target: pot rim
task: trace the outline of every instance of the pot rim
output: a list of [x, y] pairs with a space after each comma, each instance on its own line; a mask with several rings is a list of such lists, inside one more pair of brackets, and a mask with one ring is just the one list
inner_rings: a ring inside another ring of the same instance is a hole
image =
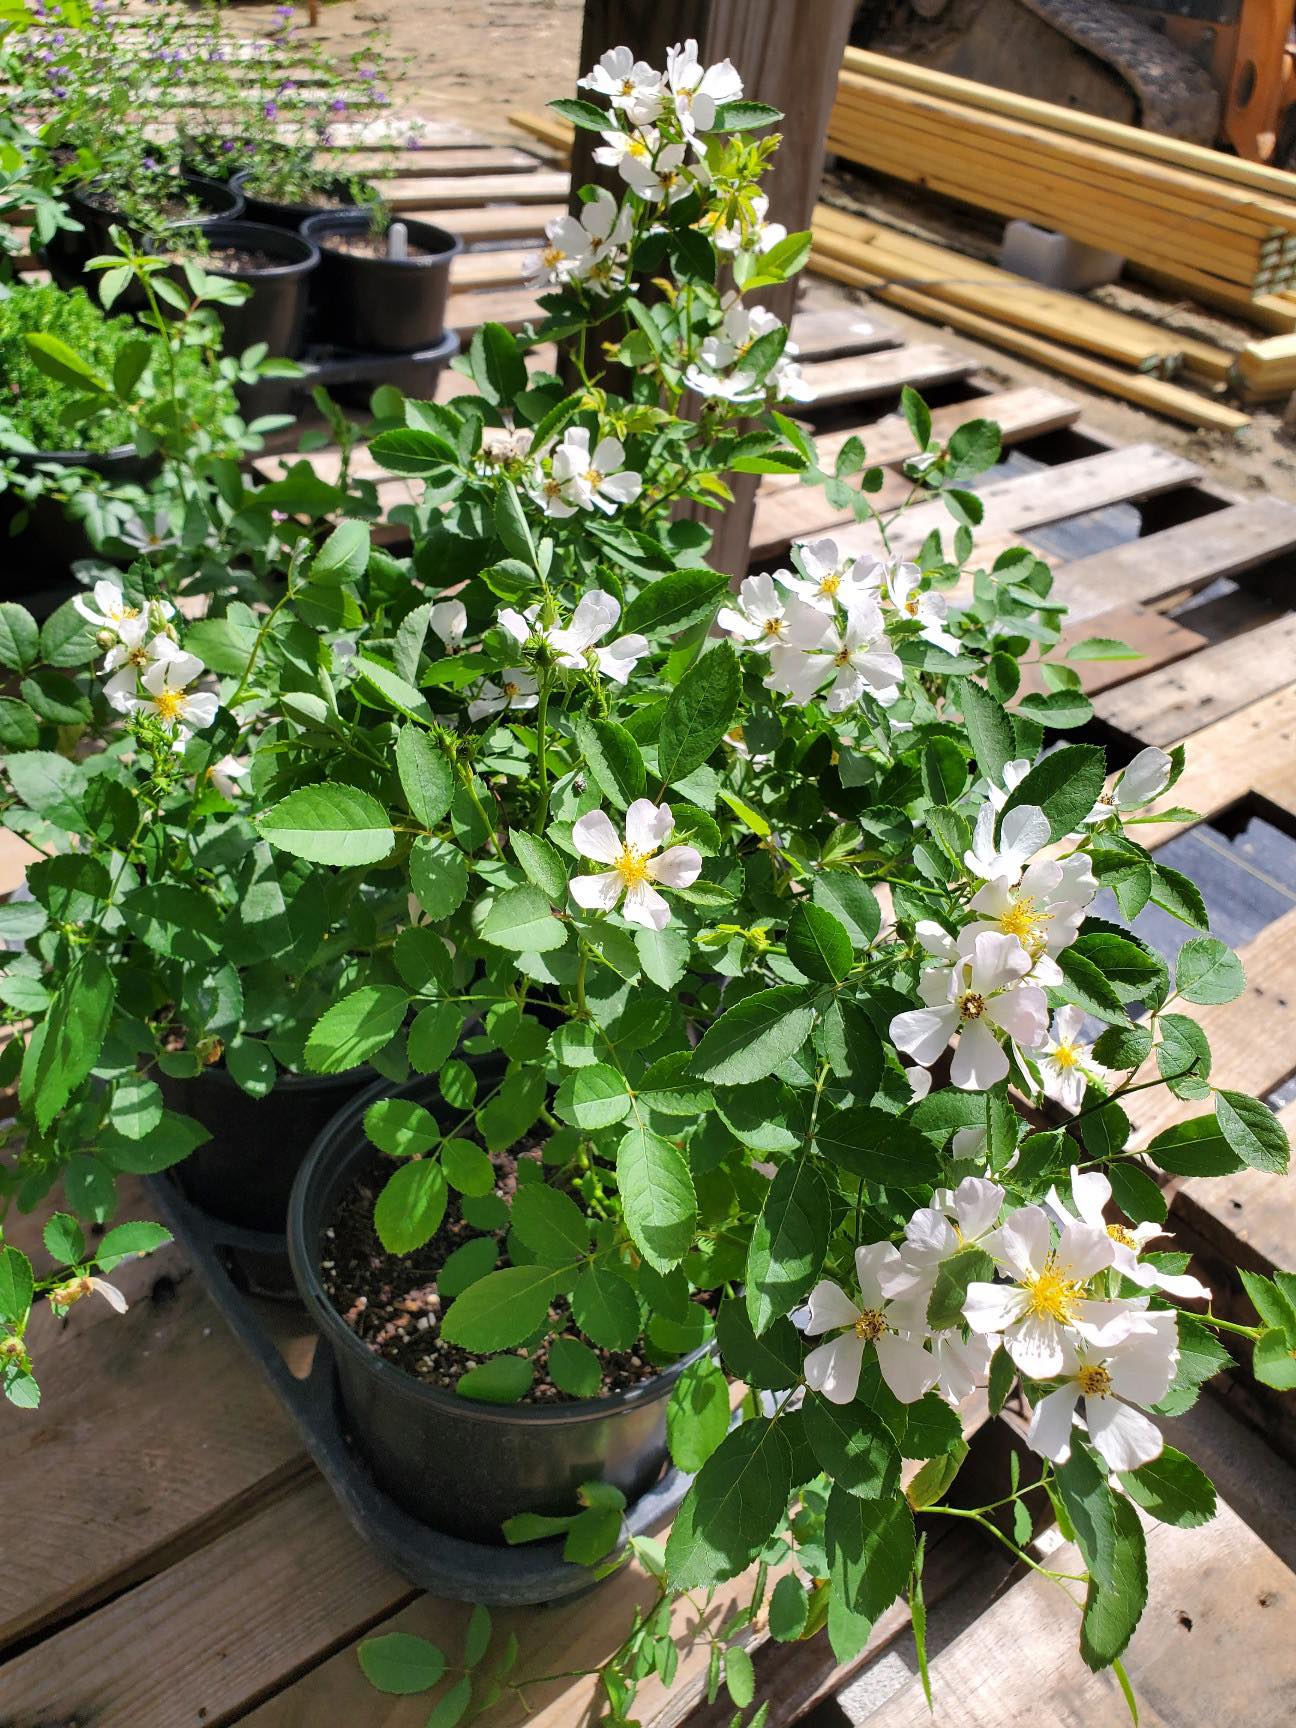
[[18, 451], [0, 447], [0, 460], [18, 460], [30, 463], [51, 462], [64, 466], [83, 466], [92, 467], [95, 462], [121, 462], [131, 458], [145, 463], [151, 459], [141, 455], [133, 444], [120, 444], [103, 451], [80, 449], [56, 451]]
[[465, 1420], [485, 1423], [548, 1426], [574, 1425], [603, 1419], [667, 1397], [684, 1369], [714, 1348], [709, 1340], [637, 1386], [598, 1398], [555, 1405], [495, 1405], [423, 1383], [371, 1351], [345, 1323], [324, 1292], [317, 1267], [318, 1249], [307, 1237], [305, 1218], [307, 1200], [321, 1170], [336, 1154], [346, 1170], [373, 1149], [363, 1137], [347, 1151], [337, 1154], [338, 1142], [360, 1124], [368, 1107], [379, 1098], [402, 1095], [428, 1083], [430, 1077], [396, 1088], [381, 1079], [336, 1114], [310, 1147], [295, 1178], [289, 1201], [286, 1234], [290, 1263], [299, 1296], [329, 1345], [372, 1373], [393, 1395]]
[[195, 225], [210, 240], [215, 238], [212, 230], [234, 228], [252, 230], [253, 239], [248, 244], [255, 249], [258, 237], [267, 234], [278, 239], [285, 236], [307, 248], [306, 256], [295, 260], [286, 260], [263, 266], [239, 269], [211, 267], [211, 274], [238, 281], [253, 281], [302, 274], [316, 267], [320, 260], [320, 248], [308, 237], [296, 231], [239, 216], [209, 218]]
[[[450, 243], [421, 258], [393, 259], [381, 256], [368, 257], [362, 254], [340, 254], [355, 262], [360, 267], [383, 267], [423, 269], [444, 267], [464, 250], [464, 238], [437, 224], [413, 219], [407, 220], [398, 213], [393, 219], [402, 221], [417, 243], [416, 229], [426, 234], [442, 236]], [[347, 231], [371, 224], [368, 212], [356, 208], [337, 211], [323, 211], [304, 219], [299, 230], [303, 236], [312, 240], [323, 250], [333, 252], [337, 249], [327, 247], [327, 230], [335, 228]]]

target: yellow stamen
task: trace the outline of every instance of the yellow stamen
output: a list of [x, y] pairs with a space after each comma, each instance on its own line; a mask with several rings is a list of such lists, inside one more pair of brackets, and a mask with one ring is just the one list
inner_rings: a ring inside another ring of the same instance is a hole
[[1050, 1058], [1059, 1068], [1068, 1069], [1078, 1067], [1080, 1062], [1080, 1053], [1077, 1045], [1073, 1043], [1058, 1044], [1050, 1054]]
[[884, 1315], [879, 1310], [864, 1310], [854, 1323], [854, 1331], [859, 1338], [866, 1342], [874, 1342], [888, 1330]]
[[761, 626], [763, 633], [772, 637], [781, 637], [785, 630], [785, 621], [780, 617], [766, 618]]
[[1047, 939], [1041, 927], [1052, 921], [1053, 914], [1039, 908], [1035, 896], [1026, 895], [1015, 899], [998, 920], [998, 929], [1004, 934], [1016, 937], [1036, 960], [1044, 951]]
[[620, 876], [625, 889], [629, 890], [639, 886], [648, 880], [647, 860], [651, 857], [651, 853], [641, 851], [627, 843], [622, 849], [613, 866]]
[[1125, 1227], [1119, 1224], [1111, 1224], [1106, 1227], [1106, 1232], [1111, 1239], [1122, 1246], [1132, 1249], [1136, 1249], [1138, 1245], [1135, 1236]]
[[597, 468], [591, 467], [585, 473], [583, 477], [591, 486], [596, 487], [602, 484], [605, 477]]
[[182, 715], [185, 703], [185, 692], [164, 688], [154, 699], [159, 716], [164, 722], [173, 723]]
[[984, 1015], [986, 1007], [986, 999], [982, 994], [972, 991], [966, 991], [959, 1000], [958, 1007], [961, 1018], [965, 1020], [978, 1020]]
[[563, 249], [555, 245], [550, 245], [545, 248], [542, 254], [542, 260], [546, 267], [551, 270], [566, 259], [567, 255]]
[[638, 159], [646, 159], [649, 155], [648, 147], [642, 139], [634, 138], [628, 142], [626, 153]]
[[1084, 1286], [1082, 1282], [1069, 1278], [1056, 1265], [1054, 1258], [1050, 1253], [1041, 1272], [1022, 1283], [1029, 1297], [1027, 1312], [1033, 1318], [1050, 1319], [1060, 1324], [1067, 1325], [1073, 1317], [1076, 1304], [1084, 1295]]
[[821, 578], [819, 585], [819, 593], [830, 597], [837, 593], [842, 583], [842, 574], [838, 572], [833, 572]]
[[1110, 1374], [1103, 1366], [1083, 1367], [1077, 1377], [1081, 1393], [1087, 1397], [1105, 1397], [1111, 1394], [1112, 1384]]

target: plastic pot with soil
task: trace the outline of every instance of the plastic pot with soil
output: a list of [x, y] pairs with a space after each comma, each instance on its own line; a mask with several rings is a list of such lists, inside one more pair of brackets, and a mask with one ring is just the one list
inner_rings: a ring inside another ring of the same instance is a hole
[[270, 1093], [255, 1099], [235, 1082], [224, 1066], [217, 1066], [192, 1079], [162, 1078], [160, 1082], [166, 1106], [196, 1119], [213, 1136], [175, 1169], [176, 1180], [186, 1197], [212, 1218], [247, 1229], [282, 1235], [286, 1227], [289, 1199], [295, 1178], [313, 1142], [342, 1107], [373, 1084], [373, 1071], [367, 1068], [326, 1076], [281, 1071]]
[[[342, 1111], [312, 1146], [292, 1191], [287, 1242], [299, 1294], [332, 1350], [351, 1438], [381, 1488], [406, 1511], [431, 1528], [475, 1543], [500, 1544], [504, 1521], [522, 1512], [564, 1517], [577, 1511], [580, 1485], [596, 1479], [616, 1485], [631, 1504], [658, 1482], [668, 1464], [665, 1421], [668, 1397], [683, 1368], [707, 1346], [656, 1369], [640, 1349], [600, 1353], [602, 1384], [597, 1396], [571, 1399], [550, 1381], [538, 1350], [531, 1390], [517, 1403], [484, 1402], [453, 1390], [475, 1359], [440, 1336], [440, 1321], [455, 1299], [439, 1293], [451, 1255], [494, 1235], [498, 1262], [507, 1263], [508, 1194], [516, 1165], [510, 1155], [494, 1156], [497, 1184], [492, 1208], [452, 1193], [441, 1227], [423, 1247], [402, 1257], [388, 1253], [373, 1229], [374, 1200], [392, 1171], [392, 1160], [371, 1146], [364, 1129], [365, 1110], [393, 1089], [381, 1085]], [[435, 1080], [424, 1079], [396, 1093], [444, 1114]], [[494, 1231], [482, 1226], [496, 1213]]]
[[230, 183], [245, 201], [245, 214], [248, 220], [297, 231], [308, 218], [326, 212], [350, 211], [356, 209], [356, 183], [347, 177], [325, 180], [295, 196], [268, 190], [258, 183], [256, 166], [235, 173]]
[[201, 227], [206, 249], [199, 260], [206, 271], [247, 284], [252, 292], [240, 305], [218, 306], [227, 351], [236, 354], [259, 342], [264, 342], [271, 356], [293, 358], [301, 352], [308, 301], [309, 279], [318, 266], [321, 254], [315, 243], [282, 227], [255, 221], [214, 221]]
[[[86, 278], [89, 258], [114, 251], [109, 230], [115, 225], [128, 228], [138, 239], [146, 226], [124, 213], [109, 190], [91, 182], [70, 188], [64, 196], [70, 212], [83, 225], [80, 233], [59, 230], [46, 248], [46, 259], [54, 276], [64, 285]], [[149, 230], [164, 235], [170, 230], [235, 219], [243, 213], [244, 196], [231, 184], [194, 173], [184, 173], [173, 202], [161, 205], [148, 225]], [[139, 311], [148, 302], [137, 284], [131, 284], [115, 305], [118, 311]]]
[[451, 263], [464, 244], [458, 236], [430, 223], [414, 220], [393, 222], [388, 229], [375, 229], [366, 210], [315, 215], [302, 223], [302, 232], [320, 247], [321, 263], [313, 288], [313, 331], [320, 340], [356, 350], [405, 353], [427, 348], [440, 341], [444, 332]]

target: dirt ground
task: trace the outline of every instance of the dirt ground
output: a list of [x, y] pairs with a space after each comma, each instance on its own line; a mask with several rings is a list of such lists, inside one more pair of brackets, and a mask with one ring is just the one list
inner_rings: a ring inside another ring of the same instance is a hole
[[[346, 57], [377, 27], [405, 68], [392, 96], [401, 110], [429, 118], [456, 119], [495, 142], [520, 142], [507, 119], [511, 109], [539, 107], [554, 96], [570, 94], [578, 71], [583, 0], [340, 0], [324, 0], [318, 33]], [[1244, 495], [1270, 491], [1296, 501], [1296, 442], [1282, 430], [1280, 411], [1255, 409], [1250, 429], [1238, 435], [1205, 432], [1155, 416], [1013, 357], [957, 331], [950, 342], [978, 357], [986, 372], [1005, 384], [1034, 383], [1061, 390], [1084, 403], [1086, 422], [1122, 442], [1155, 441], [1198, 462], [1218, 484]], [[832, 200], [877, 215], [917, 233], [992, 259], [1002, 224], [985, 213], [963, 211], [919, 192], [842, 168], [829, 176]], [[1098, 292], [1111, 305], [1206, 339], [1232, 346], [1259, 333], [1222, 318], [1186, 299], [1175, 301], [1125, 282]], [[247, 35], [274, 25], [273, 5], [238, 5], [236, 28]], [[913, 335], [931, 337], [932, 325], [885, 305], [885, 320]]]

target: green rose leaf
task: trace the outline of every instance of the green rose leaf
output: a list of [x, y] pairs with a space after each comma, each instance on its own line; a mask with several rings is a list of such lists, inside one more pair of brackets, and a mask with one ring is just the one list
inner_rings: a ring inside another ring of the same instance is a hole
[[[1004, 807], [1003, 815], [1024, 805], [1041, 808], [1049, 824], [1051, 840], [1056, 840], [1073, 831], [1094, 806], [1103, 790], [1106, 774], [1106, 755], [1100, 747], [1092, 745], [1072, 745], [1054, 751], [1028, 773], [1012, 791]], [[1037, 716], [1055, 726], [1062, 723], [1056, 716], [1049, 718], [1042, 713]]]
[[416, 1694], [437, 1685], [445, 1672], [446, 1660], [442, 1651], [426, 1639], [406, 1633], [392, 1633], [362, 1641], [358, 1652], [360, 1665], [367, 1679], [380, 1692], [395, 1695]]
[[638, 745], [626, 728], [608, 720], [578, 715], [574, 726], [576, 741], [594, 782], [606, 799], [619, 809], [624, 809], [634, 800], [643, 796], [646, 788], [646, 770]]
[[560, 1267], [584, 1259], [589, 1250], [590, 1223], [580, 1209], [568, 1195], [536, 1181], [518, 1187], [511, 1208], [511, 1227], [524, 1245], [546, 1263]]
[[563, 946], [567, 937], [567, 926], [554, 915], [548, 897], [531, 883], [505, 890], [493, 903], [481, 931], [485, 940], [516, 953], [536, 953], [549, 951]]
[[418, 1159], [398, 1167], [385, 1183], [374, 1205], [374, 1226], [383, 1245], [390, 1253], [408, 1254], [432, 1239], [443, 1220], [447, 1203], [447, 1185], [441, 1167], [435, 1160]]
[[852, 942], [848, 931], [834, 915], [814, 903], [797, 904], [789, 919], [786, 939], [788, 956], [807, 977], [821, 982], [840, 983], [850, 970], [853, 960]]
[[1090, 1581], [1083, 1613], [1080, 1646], [1083, 1659], [1092, 1670], [1099, 1670], [1117, 1660], [1128, 1645], [1146, 1604], [1148, 1588], [1146, 1544], [1138, 1513], [1128, 1500], [1114, 1495], [1115, 1532], [1113, 1550], [1109, 1566], [1110, 1582], [1104, 1583], [1095, 1578]]
[[[834, 1484], [829, 1495], [824, 1534], [833, 1592], [854, 1619], [874, 1623], [906, 1587], [915, 1557], [914, 1519], [905, 1500], [899, 1496], [878, 1501], [862, 1499], [840, 1484]], [[840, 1654], [834, 1623], [830, 1617], [829, 1631], [835, 1654]], [[858, 1636], [858, 1627], [851, 1627], [852, 1636]]]
[[660, 779], [665, 786], [677, 782], [705, 762], [733, 723], [741, 694], [741, 674], [737, 654], [730, 643], [723, 642], [696, 660], [671, 692], [662, 715], [658, 756]]
[[672, 1588], [681, 1591], [703, 1588], [736, 1576], [748, 1566], [772, 1535], [785, 1514], [793, 1483], [792, 1452], [777, 1423], [755, 1418], [732, 1430], [703, 1466], [677, 1512], [666, 1546], [666, 1568]]
[[827, 1186], [809, 1161], [803, 1159], [782, 1164], [771, 1183], [751, 1237], [747, 1259], [746, 1302], [754, 1332], [759, 1336], [778, 1318], [786, 1315], [803, 1300], [821, 1270], [831, 1228], [832, 1212]]
[[348, 785], [319, 783], [288, 794], [259, 818], [260, 831], [278, 849], [313, 862], [341, 866], [357, 866], [381, 862], [392, 853], [396, 838], [382, 806], [369, 794]]
[[369, 985], [351, 992], [336, 1003], [314, 1024], [305, 1044], [305, 1064], [311, 1072], [324, 1074], [339, 1073], [358, 1066], [394, 1038], [404, 1021], [409, 999], [404, 989], [387, 985]]
[[626, 1225], [636, 1245], [650, 1265], [663, 1272], [678, 1264], [691, 1249], [697, 1218], [697, 1204], [692, 1175], [685, 1155], [671, 1142], [646, 1129], [635, 1126], [622, 1137], [617, 1154], [617, 1174]]
[[780, 986], [747, 996], [721, 1015], [706, 1032], [695, 1049], [690, 1070], [695, 1077], [725, 1085], [746, 1086], [765, 1078], [799, 1049], [809, 1035], [815, 1017], [812, 1002], [804, 989], [796, 986]]
[[1158, 1521], [1180, 1528], [1195, 1528], [1210, 1521], [1216, 1514], [1216, 1494], [1212, 1482], [1195, 1463], [1174, 1447], [1166, 1446], [1157, 1458], [1133, 1471], [1120, 1473], [1120, 1482], [1129, 1496]]
[[692, 1362], [682, 1371], [673, 1388], [667, 1410], [667, 1436], [672, 1460], [677, 1468], [693, 1473], [700, 1470], [724, 1439], [730, 1424], [729, 1386], [725, 1377], [711, 1356], [703, 1356]]
[[1240, 996], [1245, 986], [1245, 974], [1239, 957], [1222, 942], [1210, 937], [1196, 937], [1186, 942], [1180, 950], [1176, 965], [1176, 988], [1186, 1000], [1195, 1004], [1220, 1004], [1229, 1002]]
[[1226, 1090], [1216, 1092], [1215, 1111], [1218, 1126], [1231, 1150], [1250, 1167], [1279, 1174], [1287, 1172], [1289, 1160], [1289, 1145], [1287, 1135], [1280, 1121], [1264, 1103], [1247, 1095]]
[[370, 528], [368, 523], [349, 519], [341, 522], [328, 536], [311, 563], [309, 577], [312, 582], [327, 587], [336, 587], [356, 581], [365, 573], [370, 557]]
[[447, 1340], [477, 1354], [515, 1348], [529, 1338], [545, 1321], [550, 1303], [560, 1287], [560, 1275], [547, 1265], [524, 1265], [504, 1268], [491, 1273], [471, 1285], [448, 1307], [441, 1330]]
[[396, 758], [399, 777], [408, 806], [416, 821], [428, 829], [435, 827], [449, 811], [454, 793], [453, 774], [449, 760], [427, 734], [412, 724], [401, 728], [396, 741]]

